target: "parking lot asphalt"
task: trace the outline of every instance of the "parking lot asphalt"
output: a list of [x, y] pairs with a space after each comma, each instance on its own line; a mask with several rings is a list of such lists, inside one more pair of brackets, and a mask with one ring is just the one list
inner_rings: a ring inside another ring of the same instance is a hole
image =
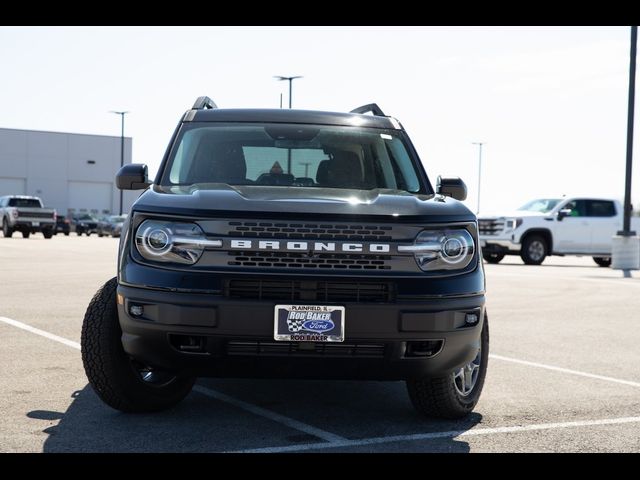
[[491, 342], [491, 356], [483, 395], [474, 413], [462, 421], [431, 420], [418, 415], [410, 405], [403, 382], [304, 381], [299, 380], [201, 379], [191, 395], [173, 410], [155, 414], [133, 415], [119, 413], [102, 404], [89, 386], [82, 367], [78, 343], [84, 310], [97, 289], [116, 273], [117, 239], [75, 236], [44, 240], [41, 235], [0, 240], [0, 452], [217, 452], [221, 451], [310, 452], [555, 452], [640, 451], [640, 284], [640, 272], [633, 272], [633, 278], [623, 279], [621, 272], [597, 267], [590, 257], [551, 257], [541, 266], [524, 266], [518, 257], [507, 258], [500, 265], [486, 265]]

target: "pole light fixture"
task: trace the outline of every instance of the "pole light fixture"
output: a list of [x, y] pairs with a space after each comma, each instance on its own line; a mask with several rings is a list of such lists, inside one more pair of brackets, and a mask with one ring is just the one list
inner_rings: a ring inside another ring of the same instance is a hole
[[637, 44], [637, 26], [631, 26], [628, 98], [627, 133], [625, 180], [625, 190], [623, 212], [623, 229], [613, 236], [612, 245], [611, 268], [622, 270], [624, 278], [631, 278], [631, 270], [640, 270], [640, 238], [631, 228], [631, 216], [632, 212], [631, 199], [632, 168], [633, 152], [634, 120], [635, 89]]
[[[304, 78], [301, 76], [275, 76], [273, 77], [279, 81], [289, 81], [289, 109], [292, 109], [292, 83], [294, 79]], [[287, 173], [291, 173], [292, 163], [291, 149], [289, 147], [287, 155]]]
[[279, 81], [288, 81], [289, 83], [289, 109], [293, 108], [292, 107], [292, 84], [293, 80], [301, 78], [304, 78], [301, 76], [275, 76], [273, 77]]
[[477, 205], [477, 209], [476, 213], [479, 213], [480, 209], [480, 202], [481, 180], [482, 158], [482, 148], [485, 143], [486, 142], [472, 142], [472, 144], [477, 145], [478, 145], [479, 149], [479, 155], [478, 178], [478, 184]]
[[[128, 111], [110, 111], [110, 112], [121, 116], [121, 125], [120, 160], [120, 167], [124, 166], [124, 118]], [[119, 207], [119, 215], [121, 216], [123, 213], [123, 192], [124, 191], [120, 190]]]
[[618, 235], [627, 236], [634, 236], [635, 232], [631, 232], [630, 219], [632, 213], [631, 198], [632, 168], [633, 151], [634, 121], [635, 87], [637, 44], [637, 26], [631, 26], [630, 62], [629, 75], [628, 100], [627, 134], [626, 155], [625, 185], [623, 229]]

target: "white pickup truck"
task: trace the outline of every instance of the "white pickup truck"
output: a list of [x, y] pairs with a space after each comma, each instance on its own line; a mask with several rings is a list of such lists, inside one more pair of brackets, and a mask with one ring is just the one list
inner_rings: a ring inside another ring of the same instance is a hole
[[[623, 217], [623, 207], [619, 201], [605, 198], [572, 197], [570, 198], [548, 198], [532, 200], [514, 212], [497, 215], [478, 215], [479, 235], [483, 258], [490, 263], [498, 263], [507, 255], [520, 255], [525, 264], [540, 265], [548, 255], [590, 255], [599, 266], [608, 267], [611, 263], [612, 236], [622, 229]], [[640, 232], [640, 218], [632, 217], [631, 229]]]
[[43, 204], [41, 199], [37, 197], [18, 195], [0, 197], [0, 221], [4, 237], [11, 237], [15, 231], [21, 231], [23, 238], [29, 238], [31, 233], [41, 232], [46, 239], [50, 239], [53, 235], [56, 221], [56, 211], [53, 209], [44, 208]]

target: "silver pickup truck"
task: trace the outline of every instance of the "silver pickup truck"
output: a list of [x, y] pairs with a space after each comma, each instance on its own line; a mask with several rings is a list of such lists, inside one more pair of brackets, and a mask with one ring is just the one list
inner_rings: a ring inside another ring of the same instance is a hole
[[2, 227], [3, 237], [11, 237], [15, 231], [21, 231], [23, 238], [29, 238], [31, 233], [41, 232], [46, 239], [52, 238], [56, 220], [56, 213], [54, 209], [50, 209], [44, 208], [42, 200], [37, 197], [17, 195], [0, 197], [0, 216]]

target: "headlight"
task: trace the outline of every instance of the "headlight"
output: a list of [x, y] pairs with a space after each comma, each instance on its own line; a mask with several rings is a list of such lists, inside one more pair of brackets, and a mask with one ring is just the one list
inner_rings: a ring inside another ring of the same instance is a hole
[[474, 258], [475, 247], [472, 235], [465, 229], [449, 229], [423, 230], [416, 239], [414, 245], [398, 246], [398, 252], [413, 252], [418, 264], [423, 271], [454, 270], [461, 270], [468, 266]]
[[514, 230], [520, 226], [523, 222], [523, 218], [509, 218], [505, 220], [506, 229], [509, 230]]
[[135, 241], [137, 250], [145, 259], [160, 262], [193, 264], [197, 262], [205, 249], [209, 247], [218, 248], [222, 246], [222, 240], [208, 240], [199, 226], [193, 223], [170, 222], [155, 220], [146, 220], [141, 223], [136, 232]]

